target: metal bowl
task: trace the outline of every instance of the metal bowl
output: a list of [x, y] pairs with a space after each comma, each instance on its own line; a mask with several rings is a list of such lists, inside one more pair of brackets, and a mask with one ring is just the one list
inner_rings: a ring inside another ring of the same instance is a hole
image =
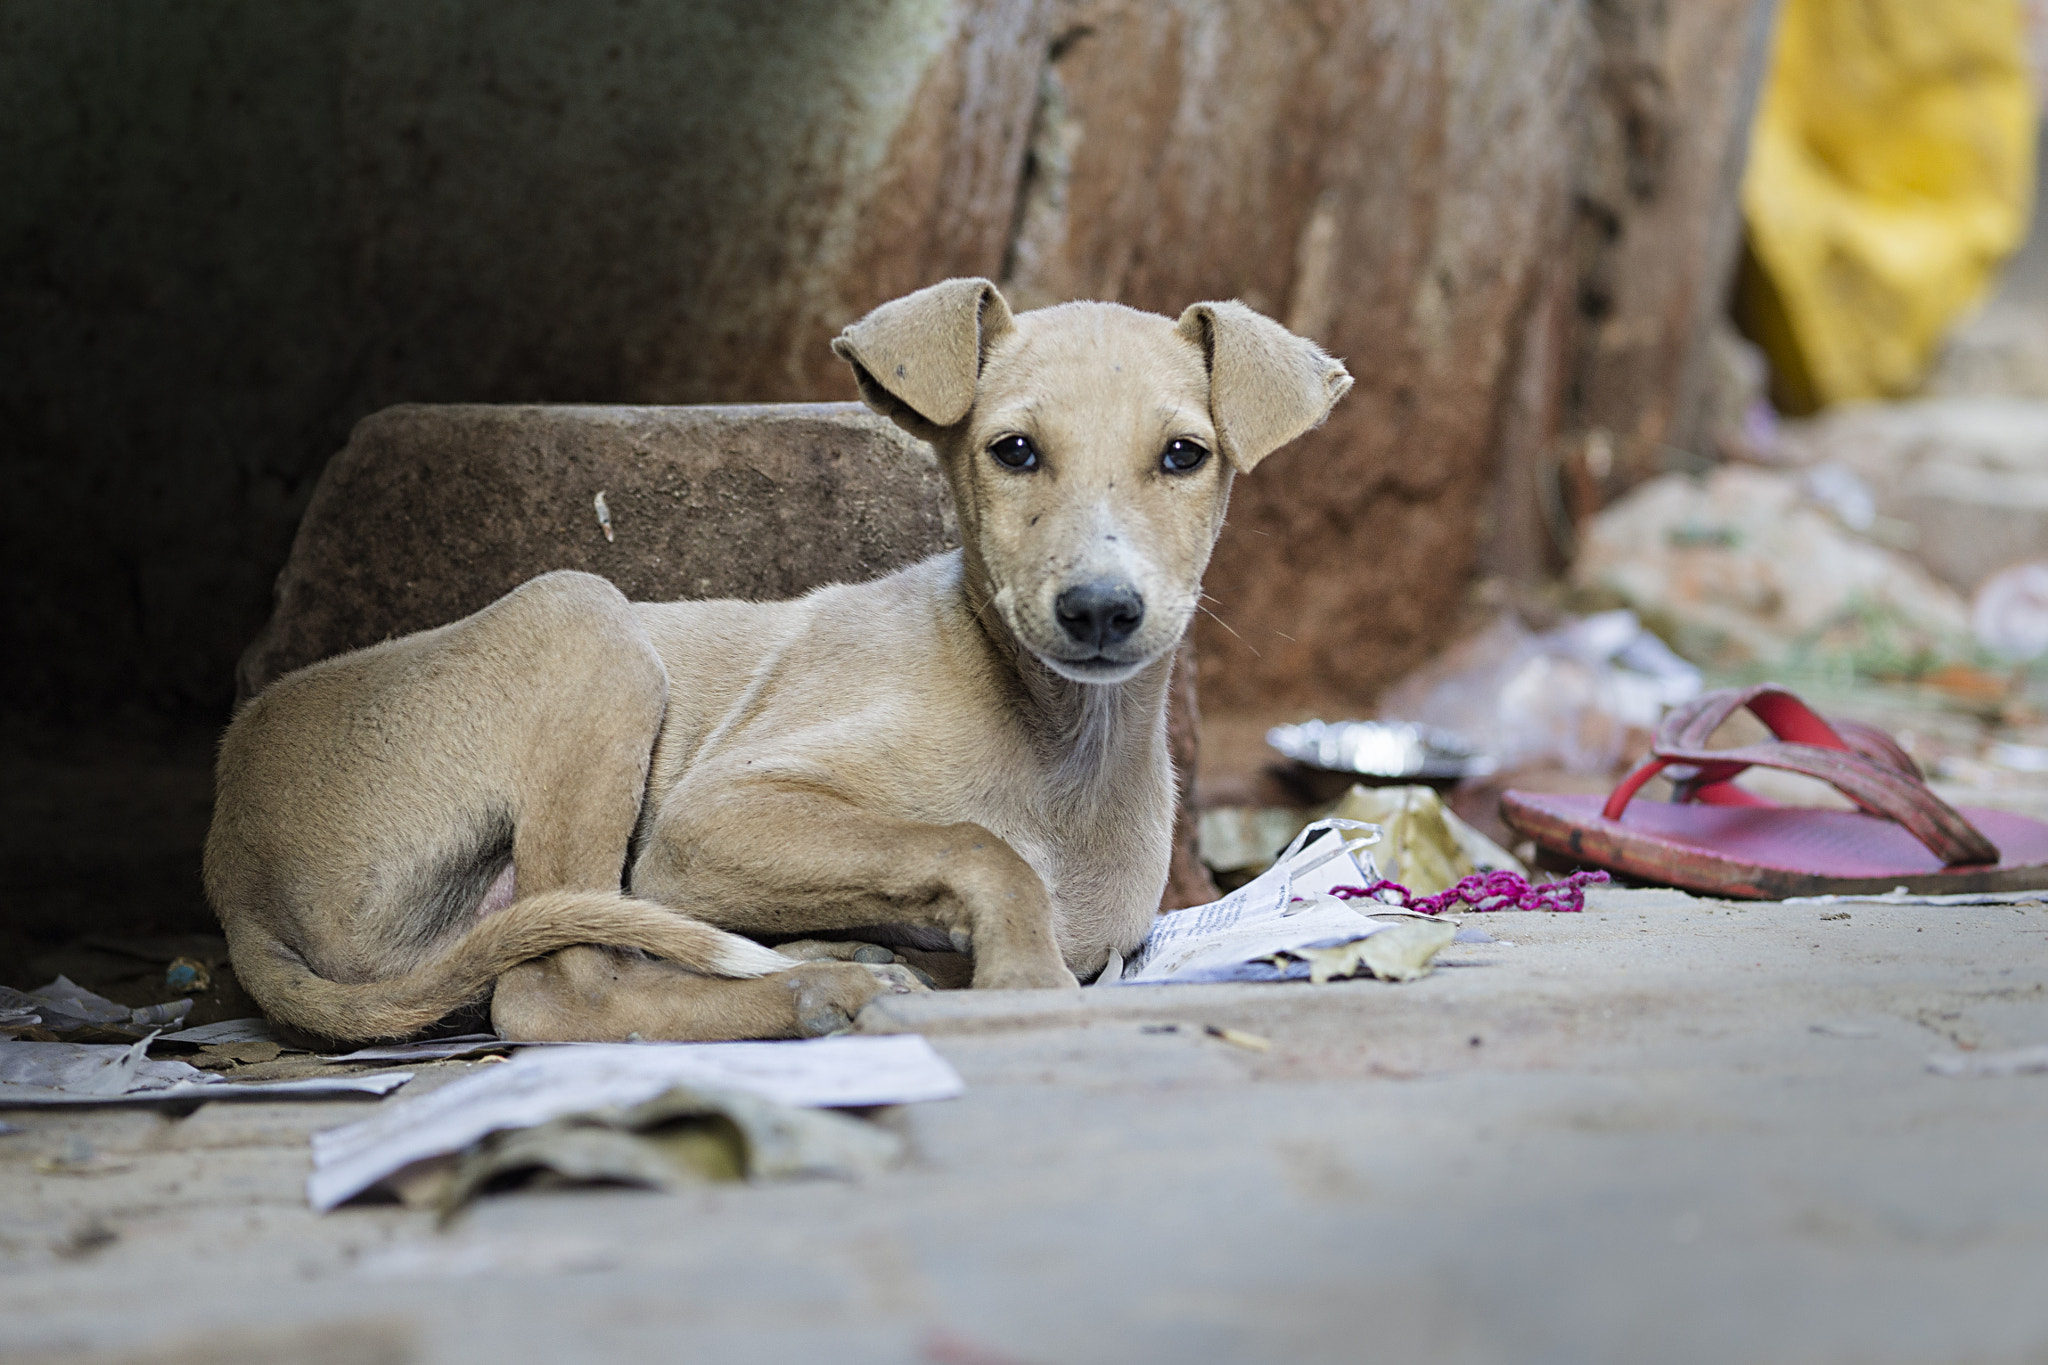
[[1269, 745], [1288, 758], [1316, 769], [1381, 777], [1451, 780], [1490, 774], [1497, 765], [1458, 734], [1410, 722], [1310, 720], [1303, 723], [1275, 726], [1265, 736]]

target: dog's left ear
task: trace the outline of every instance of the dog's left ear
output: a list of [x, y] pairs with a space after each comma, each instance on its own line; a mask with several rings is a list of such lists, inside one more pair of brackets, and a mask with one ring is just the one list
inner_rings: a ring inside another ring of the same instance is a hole
[[960, 422], [972, 408], [982, 361], [990, 344], [1013, 329], [1012, 315], [1000, 292], [985, 278], [956, 278], [936, 284], [880, 306], [850, 326], [832, 343], [834, 352], [853, 366], [864, 403], [920, 436], [930, 435], [919, 424], [940, 429]]
[[1176, 324], [1178, 331], [1203, 351], [1209, 368], [1211, 413], [1225, 458], [1236, 472], [1248, 472], [1265, 456], [1322, 423], [1353, 382], [1342, 363], [1274, 321], [1236, 301], [1196, 303], [1187, 308]]

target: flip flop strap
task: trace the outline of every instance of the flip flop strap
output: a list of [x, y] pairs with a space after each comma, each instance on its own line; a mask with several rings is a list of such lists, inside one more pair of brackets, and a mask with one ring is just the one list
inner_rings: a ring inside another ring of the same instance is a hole
[[[1768, 686], [1708, 694], [1673, 712], [1659, 728], [1651, 759], [1626, 778], [1609, 797], [1602, 815], [1616, 821], [1645, 782], [1671, 764], [1684, 764], [1695, 770], [1686, 783], [1696, 794], [1709, 789], [1737, 790], [1725, 785], [1751, 765], [1784, 770], [1828, 782], [1868, 813], [1902, 825], [1947, 865], [1996, 862], [2000, 856], [1994, 844], [1896, 760], [1911, 760], [1889, 743], [1878, 757], [1851, 747], [1833, 727], [1784, 689]], [[1741, 706], [1749, 706], [1780, 740], [1728, 749], [1707, 749], [1703, 741]], [[1742, 804], [1757, 804], [1745, 794]]]
[[[1921, 771], [1912, 758], [1882, 728], [1843, 718], [1828, 718], [1827, 722], [1851, 750], [1881, 766], [1890, 768], [1916, 784], [1922, 781]], [[1730, 806], [1770, 807], [1775, 803], [1738, 785], [1730, 777], [1713, 782], [1697, 772], [1687, 777], [1672, 776], [1673, 783], [1672, 802], [1678, 804], [1695, 803]]]
[[1704, 749], [1714, 733], [1738, 710], [1748, 709], [1759, 718], [1777, 739], [1844, 751], [1850, 747], [1830, 723], [1781, 685], [1766, 683], [1740, 689], [1724, 689], [1708, 692], [1671, 710], [1657, 728], [1652, 752], [1668, 749]]

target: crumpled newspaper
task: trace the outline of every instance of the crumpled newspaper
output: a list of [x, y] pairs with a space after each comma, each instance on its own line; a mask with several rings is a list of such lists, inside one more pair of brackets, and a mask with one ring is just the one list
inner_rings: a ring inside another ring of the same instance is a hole
[[514, 1185], [545, 1188], [580, 1184], [616, 1184], [671, 1192], [716, 1181], [825, 1178], [856, 1179], [881, 1172], [900, 1160], [905, 1145], [898, 1135], [870, 1121], [830, 1111], [787, 1105], [739, 1090], [678, 1086], [639, 1104], [569, 1115], [532, 1127], [492, 1133], [464, 1151], [411, 1168], [393, 1185], [407, 1204], [436, 1206], [445, 1218], [480, 1195]]
[[[811, 1170], [824, 1173], [851, 1171], [876, 1144], [855, 1149], [844, 1131], [780, 1113], [783, 1109], [861, 1108], [953, 1098], [965, 1089], [957, 1072], [919, 1034], [833, 1037], [781, 1042], [570, 1044], [521, 1051], [510, 1063], [486, 1067], [440, 1088], [384, 1109], [365, 1120], [315, 1133], [307, 1198], [323, 1212], [382, 1184], [413, 1203], [443, 1206], [467, 1196], [451, 1183], [473, 1178], [473, 1194], [501, 1177], [547, 1169], [560, 1178], [583, 1179], [579, 1172], [610, 1171], [601, 1178], [644, 1184], [704, 1178], [716, 1148], [692, 1138], [688, 1153], [648, 1151], [635, 1142], [573, 1130], [604, 1127], [631, 1133], [643, 1107], [682, 1089], [699, 1099], [741, 1091], [773, 1107], [761, 1109], [721, 1103], [717, 1111], [744, 1130], [743, 1172], [765, 1175]], [[543, 1130], [559, 1135], [519, 1140], [491, 1135]], [[478, 1163], [463, 1177], [462, 1164], [472, 1153]], [[825, 1133], [846, 1139], [834, 1146]]]
[[[1432, 959], [1459, 934], [1456, 920], [1428, 918], [1366, 900], [1348, 901], [1328, 893], [1335, 887], [1371, 886], [1381, 877], [1368, 846], [1381, 838], [1378, 826], [1334, 815], [1308, 824], [1267, 872], [1216, 902], [1157, 916], [1145, 942], [1127, 964], [1114, 956], [1095, 985], [1145, 985], [1199, 982], [1305, 980], [1320, 983], [1365, 972], [1386, 980], [1411, 980], [1428, 973]], [[1384, 936], [1388, 942], [1377, 948], [1366, 947]]]

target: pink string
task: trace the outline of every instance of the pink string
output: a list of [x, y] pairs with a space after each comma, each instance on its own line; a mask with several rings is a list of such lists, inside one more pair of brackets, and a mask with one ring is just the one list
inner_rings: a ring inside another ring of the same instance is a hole
[[1398, 883], [1383, 878], [1365, 887], [1335, 887], [1329, 894], [1344, 900], [1367, 899], [1428, 915], [1436, 915], [1460, 905], [1477, 913], [1512, 909], [1569, 913], [1584, 910], [1584, 885], [1610, 881], [1606, 871], [1575, 871], [1563, 880], [1537, 884], [1510, 870], [1470, 874], [1442, 893], [1419, 897]]

